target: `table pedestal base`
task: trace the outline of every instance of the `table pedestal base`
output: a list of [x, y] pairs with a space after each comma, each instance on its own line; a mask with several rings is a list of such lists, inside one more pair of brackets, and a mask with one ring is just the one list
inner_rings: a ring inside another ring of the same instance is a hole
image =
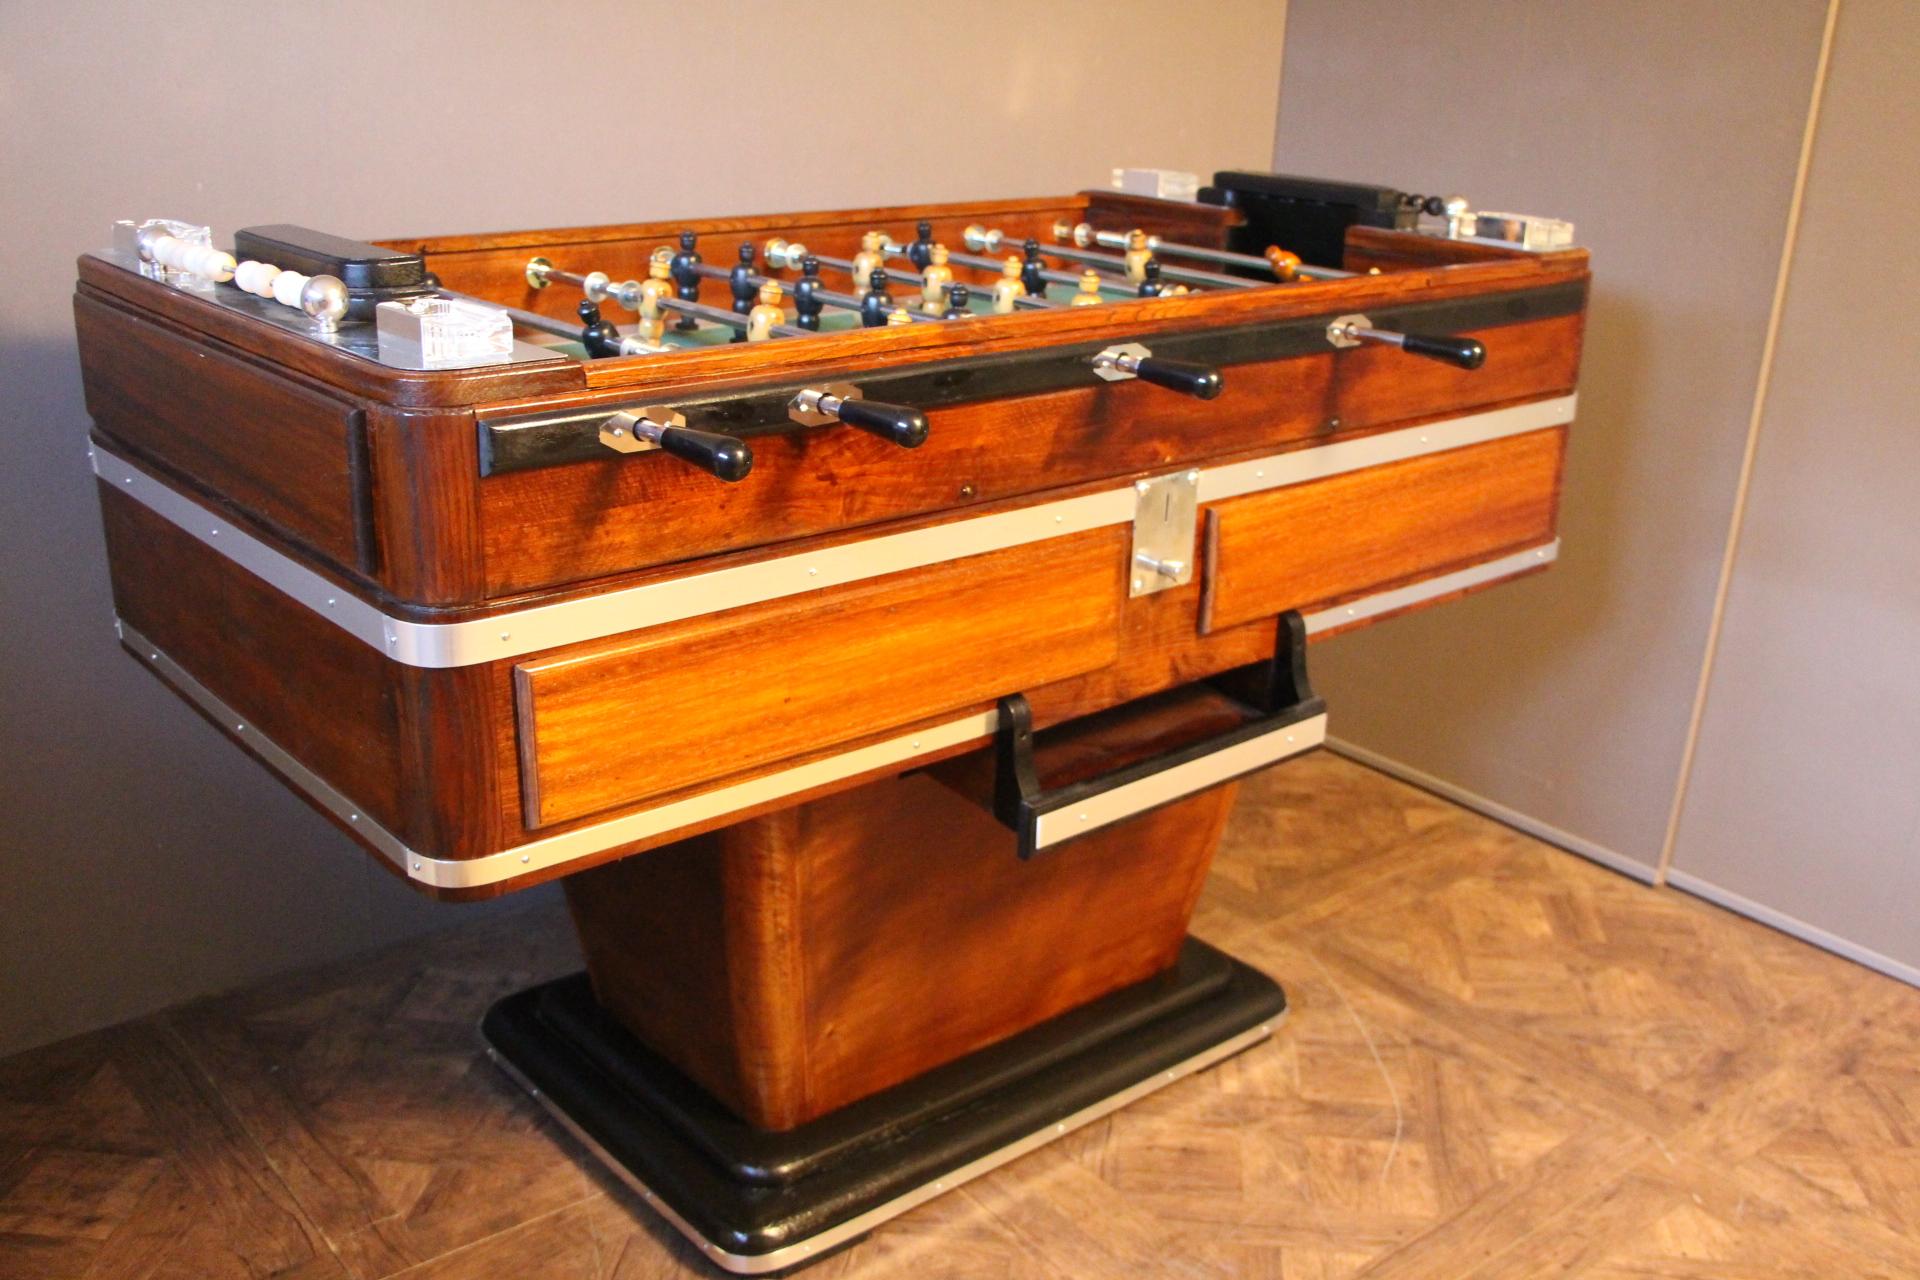
[[596, 1003], [582, 973], [503, 998], [481, 1024], [492, 1056], [596, 1155], [720, 1267], [739, 1274], [764, 1274], [809, 1263], [885, 1221], [1180, 1078], [1264, 1040], [1287, 1006], [1283, 992], [1270, 978], [1191, 938], [1171, 970], [1067, 1012], [993, 1045], [792, 1129], [777, 1133], [748, 1126], [615, 1023]]

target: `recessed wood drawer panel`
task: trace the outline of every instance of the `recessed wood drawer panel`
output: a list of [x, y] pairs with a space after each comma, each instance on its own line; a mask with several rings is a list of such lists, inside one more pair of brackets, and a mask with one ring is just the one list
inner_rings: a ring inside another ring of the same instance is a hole
[[83, 388], [89, 413], [103, 431], [134, 446], [341, 565], [357, 569], [360, 564], [352, 456], [360, 413], [354, 406], [312, 390], [257, 364], [222, 354], [203, 342], [85, 297], [75, 297], [75, 318], [81, 341]]
[[1096, 669], [1116, 658], [1129, 530], [1113, 526], [636, 633], [632, 639], [516, 666], [514, 674], [525, 821], [536, 827], [629, 803]]
[[1331, 412], [1349, 429], [1446, 415], [1484, 406], [1569, 392], [1574, 388], [1578, 374], [1584, 313], [1482, 329], [1467, 335], [1480, 339], [1486, 348], [1485, 363], [1477, 370], [1463, 370], [1436, 361], [1408, 356], [1397, 348], [1370, 344], [1340, 352], [1335, 361]]
[[1553, 428], [1219, 502], [1208, 510], [1206, 585], [1209, 603], [1201, 621], [1207, 631], [1366, 593], [1547, 540], [1554, 531], [1565, 428]]

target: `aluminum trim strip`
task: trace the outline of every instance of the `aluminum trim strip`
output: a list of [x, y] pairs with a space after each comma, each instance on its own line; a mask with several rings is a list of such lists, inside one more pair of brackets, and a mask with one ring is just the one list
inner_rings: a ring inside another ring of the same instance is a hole
[[1035, 824], [1035, 849], [1043, 849], [1317, 747], [1325, 741], [1327, 718], [1324, 713], [1299, 722], [1278, 727], [1259, 736], [1093, 796], [1084, 802], [1040, 815]]
[[[116, 628], [131, 649], [217, 722], [230, 725], [272, 767], [354, 831], [412, 879], [436, 888], [463, 889], [480, 887], [565, 864], [617, 846], [724, 815], [890, 765], [903, 763], [961, 744], [990, 737], [998, 726], [997, 712], [990, 710], [656, 807], [576, 829], [474, 859], [438, 859], [419, 853], [366, 815], [360, 807], [256, 729], [136, 629], [116, 619]], [[1517, 573], [1557, 558], [1557, 542], [1306, 616], [1309, 633], [1357, 621]], [[1323, 717], [1291, 727], [1296, 733], [1312, 725], [1324, 736]]]
[[1572, 394], [1548, 400], [1537, 401], [1238, 463], [1202, 470], [1198, 498], [1201, 505], [1272, 488], [1283, 487], [1570, 423], [1574, 418], [1577, 396]]
[[997, 726], [997, 712], [989, 710], [738, 783], [472, 859], [437, 859], [421, 854], [363, 812], [360, 807], [255, 727], [131, 625], [115, 621], [122, 640], [204, 712], [233, 732], [268, 764], [359, 835], [413, 880], [441, 889], [475, 888], [561, 865], [613, 847], [686, 826], [990, 736]]
[[330, 620], [371, 647], [401, 657], [389, 640], [396, 621], [355, 595], [134, 466], [127, 460], [96, 442], [88, 451], [94, 473], [102, 480], [123, 491], [172, 524], [304, 606]]
[[124, 643], [212, 719], [231, 729], [257, 755], [320, 806], [346, 824], [396, 866], [404, 867], [413, 852], [395, 835], [366, 815], [347, 797], [256, 728], [133, 626], [116, 618], [115, 629]]
[[1454, 592], [1514, 575], [1556, 560], [1561, 542], [1556, 539], [1549, 543], [1439, 576], [1306, 615], [1303, 620], [1309, 635], [1398, 610]]
[[[833, 586], [1132, 521], [1136, 502], [1133, 486], [853, 542], [461, 622], [421, 623], [390, 616], [155, 479], [98, 443], [89, 451], [95, 473], [221, 554], [396, 661], [427, 668], [455, 667], [508, 658]], [[1206, 503], [1571, 422], [1577, 397], [1570, 395], [1200, 471], [1199, 502]]]
[[716, 1265], [732, 1274], [759, 1275], [787, 1268], [823, 1253], [933, 1199], [1075, 1131], [1181, 1079], [1200, 1072], [1271, 1037], [1273, 1027], [1287, 1018], [1283, 1013], [996, 1150], [851, 1219], [801, 1241], [764, 1254], [740, 1254], [726, 1250], [699, 1233], [630, 1170], [613, 1157], [515, 1067], [489, 1046], [487, 1055], [577, 1141]]

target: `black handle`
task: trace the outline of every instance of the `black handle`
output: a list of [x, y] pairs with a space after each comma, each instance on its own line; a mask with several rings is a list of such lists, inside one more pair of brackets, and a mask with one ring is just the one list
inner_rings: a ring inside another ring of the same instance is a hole
[[[1021, 693], [1001, 698], [997, 705], [993, 810], [997, 819], [1016, 834], [1016, 851], [1022, 860], [1104, 826], [1228, 781], [1313, 747], [1317, 738], [1299, 746], [1285, 731], [1325, 713], [1325, 702], [1312, 691], [1305, 668], [1306, 627], [1300, 614], [1291, 611], [1279, 617], [1275, 654], [1270, 660], [1216, 676], [1210, 683], [1259, 713], [1236, 728], [1105, 774], [1050, 790], [1042, 789], [1034, 759], [1035, 742], [1030, 705]], [[1117, 808], [1081, 829], [1093, 804], [1124, 799], [1112, 793], [1134, 791]], [[1252, 749], [1233, 755], [1225, 754], [1243, 746]], [[1047, 822], [1052, 814], [1070, 821]], [[1155, 777], [1185, 771], [1170, 778]]]
[[746, 443], [734, 437], [680, 427], [670, 427], [659, 432], [658, 443], [662, 450], [726, 482], [739, 482], [750, 472], [753, 464], [752, 452]]
[[1405, 352], [1455, 366], [1465, 370], [1474, 370], [1482, 367], [1486, 354], [1484, 345], [1477, 339], [1406, 334], [1401, 347]]
[[924, 413], [911, 407], [856, 398], [844, 398], [840, 404], [836, 415], [842, 423], [870, 433], [904, 448], [915, 448], [925, 442], [929, 433], [929, 425]]
[[1201, 364], [1148, 357], [1138, 360], [1135, 371], [1140, 379], [1154, 385], [1205, 400], [1212, 400], [1220, 394], [1223, 388], [1222, 377], [1217, 369]]

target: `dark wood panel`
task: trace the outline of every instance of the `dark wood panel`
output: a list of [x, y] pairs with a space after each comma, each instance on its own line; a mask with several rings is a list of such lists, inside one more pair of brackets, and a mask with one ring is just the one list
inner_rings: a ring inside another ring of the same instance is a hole
[[537, 827], [659, 794], [1103, 666], [1114, 658], [1124, 592], [1128, 529], [1105, 528], [639, 632], [630, 638], [523, 663], [515, 671], [527, 823]]
[[1554, 529], [1565, 428], [1553, 428], [1220, 502], [1208, 510], [1206, 577], [1211, 606], [1202, 626], [1226, 627], [1296, 608], [1305, 610], [1547, 540]]
[[361, 568], [358, 498], [354, 463], [360, 412], [349, 402], [318, 392], [271, 369], [227, 355], [204, 342], [88, 297], [74, 298], [86, 406], [100, 429], [344, 567]]

